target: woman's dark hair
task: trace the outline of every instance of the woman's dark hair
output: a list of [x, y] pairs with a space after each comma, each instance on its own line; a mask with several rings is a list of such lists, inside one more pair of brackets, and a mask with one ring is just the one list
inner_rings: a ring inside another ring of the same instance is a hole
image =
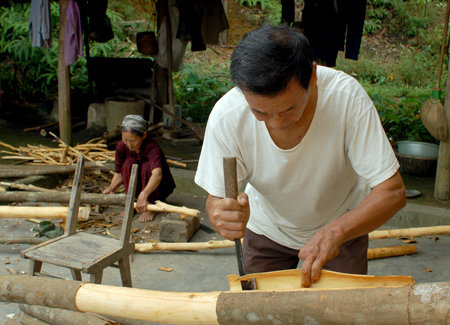
[[269, 96], [275, 96], [284, 91], [293, 79], [297, 77], [300, 84], [303, 88], [308, 89], [313, 69], [313, 50], [305, 36], [299, 30], [283, 25], [278, 26], [265, 26], [259, 29], [247, 33], [242, 40], [237, 46], [233, 54], [230, 69], [231, 78], [235, 85], [243, 91], [247, 91], [254, 94]]

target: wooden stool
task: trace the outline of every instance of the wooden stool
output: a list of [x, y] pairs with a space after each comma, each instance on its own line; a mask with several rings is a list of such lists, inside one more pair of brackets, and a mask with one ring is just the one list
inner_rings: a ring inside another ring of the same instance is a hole
[[79, 156], [70, 199], [65, 231], [62, 236], [56, 238], [30, 248], [22, 252], [23, 257], [30, 259], [30, 275], [36, 275], [51, 276], [41, 273], [42, 264], [47, 263], [63, 267], [70, 268], [74, 280], [82, 281], [81, 272], [90, 274], [90, 283], [101, 284], [103, 269], [109, 266], [119, 267], [123, 286], [132, 287], [130, 256], [134, 250], [135, 244], [130, 242], [130, 235], [131, 223], [134, 211], [134, 199], [137, 181], [138, 165], [133, 165], [128, 193], [126, 201], [125, 212], [121, 228], [120, 240], [87, 233], [77, 232], [78, 211], [80, 203], [82, 181], [84, 172], [84, 157]]

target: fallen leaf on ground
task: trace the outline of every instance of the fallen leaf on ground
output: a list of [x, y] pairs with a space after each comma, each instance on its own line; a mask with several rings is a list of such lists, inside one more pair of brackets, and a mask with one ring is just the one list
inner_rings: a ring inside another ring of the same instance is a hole
[[423, 269], [427, 272], [432, 272], [432, 270], [427, 268]]
[[158, 270], [167, 271], [165, 272], [170, 272], [174, 269], [173, 268], [159, 267], [158, 266]]

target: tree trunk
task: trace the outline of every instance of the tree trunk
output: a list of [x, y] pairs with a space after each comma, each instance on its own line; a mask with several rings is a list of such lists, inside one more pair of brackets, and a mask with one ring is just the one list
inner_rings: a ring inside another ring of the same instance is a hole
[[[446, 141], [440, 141], [440, 147], [436, 174], [434, 195], [437, 199], [444, 200], [450, 200], [450, 135]], [[444, 106], [446, 118], [448, 124], [450, 121], [450, 73], [448, 73], [445, 100]], [[450, 133], [450, 126], [448, 129]]]
[[[250, 322], [260, 324], [286, 324], [291, 323], [304, 324], [308, 323], [327, 324], [422, 324], [428, 323], [447, 324], [450, 310], [450, 282], [373, 287], [330, 289], [310, 289], [231, 292], [167, 292], [84, 283], [74, 281], [25, 276], [0, 275], [0, 301], [61, 308], [138, 320], [144, 320], [158, 323], [179, 324], [246, 324]], [[296, 281], [300, 284], [300, 276]]]
[[4, 237], [0, 238], [0, 244], [29, 244], [34, 245], [39, 244], [48, 240], [49, 240], [49, 238], [29, 237], [17, 237], [7, 238]]
[[91, 314], [68, 310], [67, 309], [53, 308], [43, 306], [39, 306], [24, 304], [19, 305], [20, 310], [27, 314], [35, 317], [47, 323], [52, 324], [77, 325], [83, 324], [96, 325], [102, 325], [115, 324], [115, 322], [111, 322]]
[[[63, 166], [59, 165], [43, 166], [0, 166], [0, 178], [18, 178], [32, 176], [37, 175], [54, 174], [69, 173], [73, 173], [76, 168], [76, 164]], [[88, 162], [84, 165], [86, 170], [95, 169], [99, 169], [103, 171], [109, 171], [110, 168], [101, 164], [97, 162]]]
[[[40, 202], [63, 203], [69, 203], [71, 192], [59, 192], [55, 191], [43, 192], [29, 192], [9, 191], [4, 192], [0, 192], [0, 202]], [[126, 196], [125, 194], [113, 194], [115, 195], [107, 194], [82, 193], [80, 202], [81, 204], [102, 205], [125, 206]]]

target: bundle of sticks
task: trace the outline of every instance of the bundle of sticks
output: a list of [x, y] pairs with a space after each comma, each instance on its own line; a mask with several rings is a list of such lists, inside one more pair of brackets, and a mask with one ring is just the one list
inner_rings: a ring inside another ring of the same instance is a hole
[[73, 147], [66, 144], [54, 134], [52, 135], [59, 141], [59, 148], [53, 148], [42, 145], [34, 146], [29, 144], [25, 147], [21, 145], [17, 148], [0, 141], [0, 145], [13, 151], [0, 150], [0, 152], [8, 155], [1, 158], [3, 159], [26, 160], [29, 165], [59, 165], [76, 164], [78, 156], [84, 156], [89, 161], [94, 161], [104, 163], [115, 160], [115, 151], [108, 151], [104, 138], [99, 138], [93, 139], [84, 144], [78, 144]]
[[[107, 162], [115, 162], [115, 150], [108, 150], [105, 138], [95, 138], [83, 144], [78, 144], [73, 147], [66, 144], [58, 137], [51, 132], [50, 133], [59, 143], [59, 148], [52, 148], [42, 145], [34, 146], [29, 144], [25, 147], [21, 146], [17, 148], [4, 142], [0, 141], [0, 145], [13, 151], [0, 150], [0, 153], [8, 154], [0, 159], [9, 159], [26, 161], [28, 165], [60, 165], [77, 164], [77, 156], [84, 156], [86, 160], [103, 164]], [[186, 164], [172, 159], [166, 159], [168, 163], [180, 167], [186, 168]]]

